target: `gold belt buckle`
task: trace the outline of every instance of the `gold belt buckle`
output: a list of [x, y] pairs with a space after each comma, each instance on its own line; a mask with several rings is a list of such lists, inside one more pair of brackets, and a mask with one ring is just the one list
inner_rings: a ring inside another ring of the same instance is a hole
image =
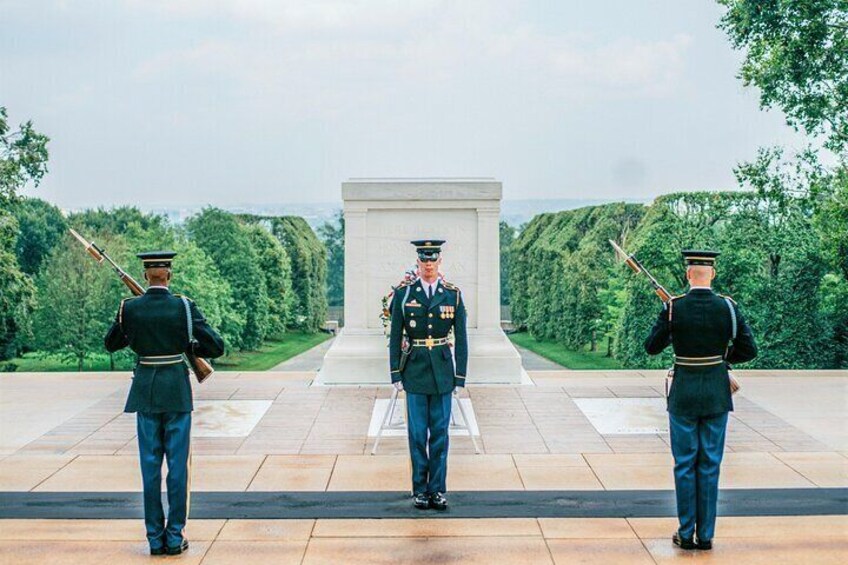
[[434, 344], [434, 339], [430, 338], [427, 338], [423, 341], [425, 341], [425, 344], [431, 351]]

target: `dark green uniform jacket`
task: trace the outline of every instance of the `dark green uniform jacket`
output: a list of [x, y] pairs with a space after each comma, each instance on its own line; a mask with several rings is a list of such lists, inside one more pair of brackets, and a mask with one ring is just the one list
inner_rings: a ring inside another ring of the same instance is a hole
[[675, 374], [668, 401], [668, 410], [676, 415], [692, 417], [715, 415], [734, 410], [729, 385], [727, 363], [739, 363], [749, 361], [757, 356], [757, 349], [752, 332], [735, 303], [731, 302], [736, 314], [737, 324], [737, 335], [728, 351], [728, 345], [732, 335], [732, 318], [726, 299], [709, 289], [696, 288], [682, 296], [673, 298], [671, 307], [672, 315], [669, 323], [669, 306], [665, 304], [645, 344], [646, 351], [652, 355], [660, 354], [669, 344], [673, 345], [675, 356], [695, 358], [727, 355], [723, 363], [702, 367], [675, 364]]
[[[139, 356], [156, 356], [180, 354], [190, 351], [185, 307], [180, 297], [161, 287], [149, 288], [144, 295], [123, 301], [115, 320], [105, 339], [105, 347], [110, 353], [128, 346]], [[187, 412], [193, 410], [192, 394], [188, 369], [184, 362], [170, 365], [136, 365], [131, 387], [125, 407], [125, 412]], [[206, 358], [220, 357], [224, 351], [224, 342], [216, 331], [209, 326], [194, 302], [190, 301], [193, 324], [193, 335], [196, 342], [193, 353]]]
[[[405, 391], [416, 394], [445, 394], [453, 391], [455, 386], [464, 386], [468, 360], [468, 348], [465, 305], [459, 288], [440, 279], [430, 300], [418, 279], [402, 284], [394, 291], [391, 307], [391, 330], [389, 344], [390, 367], [392, 382], [402, 381]], [[456, 366], [455, 368], [451, 347], [446, 344], [431, 347], [413, 347], [402, 374], [399, 370], [403, 329], [409, 339], [446, 338], [453, 326]]]

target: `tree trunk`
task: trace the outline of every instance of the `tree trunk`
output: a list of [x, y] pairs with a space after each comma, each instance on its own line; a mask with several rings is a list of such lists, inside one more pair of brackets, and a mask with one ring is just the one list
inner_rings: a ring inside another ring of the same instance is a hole
[[609, 336], [608, 340], [608, 344], [606, 357], [612, 357], [613, 341], [613, 337]]
[[594, 352], [597, 350], [596, 335], [596, 330], [592, 330], [591, 342], [590, 352]]
[[110, 351], [109, 355], [110, 365], [110, 371], [115, 371], [114, 355]]

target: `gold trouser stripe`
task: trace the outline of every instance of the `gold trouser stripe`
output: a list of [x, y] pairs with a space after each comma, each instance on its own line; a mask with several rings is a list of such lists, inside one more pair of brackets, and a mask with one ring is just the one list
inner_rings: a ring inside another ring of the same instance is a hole
[[412, 454], [412, 448], [409, 436], [409, 422], [411, 421], [411, 417], [408, 393], [405, 400], [407, 432], [408, 448], [407, 450], [408, 454], [407, 463], [408, 475], [410, 479], [410, 491], [415, 496], [414, 487], [414, 481], [413, 472], [414, 466]]
[[187, 480], [186, 491], [187, 495], [186, 506], [186, 523], [183, 529], [183, 537], [185, 540], [185, 530], [186, 530], [190, 513], [191, 487], [192, 463], [192, 446], [191, 437], [189, 434], [189, 443], [187, 467]]

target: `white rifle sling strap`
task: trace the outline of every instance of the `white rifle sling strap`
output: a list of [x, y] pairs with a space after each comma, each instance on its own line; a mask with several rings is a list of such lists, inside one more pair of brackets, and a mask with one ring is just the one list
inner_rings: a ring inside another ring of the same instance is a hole
[[[726, 297], [723, 297], [728, 307], [731, 317], [732, 326], [731, 339], [728, 344], [724, 357], [727, 358], [730, 348], [737, 336], [738, 328], [738, 323], [735, 309], [730, 299]], [[742, 387], [731, 371], [728, 371], [728, 377], [731, 394], [735, 394]]]
[[[180, 297], [183, 303], [186, 315], [187, 330], [187, 334], [189, 343], [189, 348], [192, 348], [194, 342], [193, 331], [193, 322], [190, 305], [188, 299], [185, 297]], [[188, 360], [184, 357], [184, 358], [188, 365]]]
[[[674, 373], [674, 365], [668, 369], [664, 382], [664, 391], [666, 399], [669, 398], [671, 387], [673, 383]], [[667, 320], [669, 335], [671, 338], [672, 331], [673, 299], [671, 299], [667, 302], [668, 312], [668, 316]]]
[[731, 340], [735, 340], [737, 336], [737, 319], [735, 310], [730, 299], [726, 297], [723, 297], [729, 309], [731, 317], [732, 325], [732, 336]]
[[406, 319], [405, 318], [405, 310], [406, 302], [407, 302], [411, 287], [411, 285], [407, 285], [405, 294], [402, 303], [402, 318]]

